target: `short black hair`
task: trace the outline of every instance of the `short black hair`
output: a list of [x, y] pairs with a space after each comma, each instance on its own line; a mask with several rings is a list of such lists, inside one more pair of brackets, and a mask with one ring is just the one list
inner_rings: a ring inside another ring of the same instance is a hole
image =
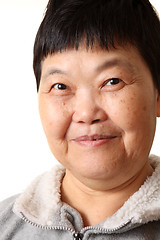
[[129, 43], [136, 47], [141, 55], [148, 65], [152, 75], [155, 86], [160, 93], [160, 23], [159, 18], [151, 3], [147, 0], [49, 0], [43, 20], [40, 26], [35, 40], [34, 49], [34, 55], [33, 66], [37, 84], [37, 91], [39, 88], [41, 73], [41, 63], [48, 55], [58, 51], [66, 50], [68, 47], [78, 49], [80, 43], [86, 41], [86, 47], [92, 47], [97, 42], [102, 49], [107, 50], [112, 47], [115, 47], [115, 40], [120, 46], [124, 46]]

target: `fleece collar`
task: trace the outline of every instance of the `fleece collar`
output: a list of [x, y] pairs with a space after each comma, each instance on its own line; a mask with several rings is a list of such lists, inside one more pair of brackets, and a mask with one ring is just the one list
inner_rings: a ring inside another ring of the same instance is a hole
[[[62, 208], [61, 196], [60, 192], [61, 182], [65, 173], [65, 169], [60, 165], [56, 165], [51, 171], [47, 172], [36, 178], [26, 190], [26, 191], [17, 198], [13, 208], [14, 213], [22, 218], [22, 213], [30, 221], [42, 226], [51, 225], [53, 224], [52, 220], [54, 215]], [[132, 224], [143, 224], [147, 223], [151, 221], [160, 219], [160, 158], [152, 155], [150, 158], [150, 162], [152, 166], [155, 170], [152, 176], [148, 177], [147, 179], [137, 192], [133, 194], [115, 214], [109, 218], [108, 218], [100, 225], [103, 227], [109, 229], [116, 228], [123, 224], [129, 220], [131, 220]]]

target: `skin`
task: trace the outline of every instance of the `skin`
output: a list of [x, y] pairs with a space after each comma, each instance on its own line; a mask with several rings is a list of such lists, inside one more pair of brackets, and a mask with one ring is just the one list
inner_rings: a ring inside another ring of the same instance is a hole
[[70, 205], [79, 211], [83, 218], [85, 226], [96, 224], [115, 213], [133, 193], [137, 191], [144, 182], [147, 177], [152, 174], [153, 170], [149, 163], [148, 158], [154, 136], [156, 124], [156, 117], [159, 116], [160, 108], [160, 102], [158, 93], [154, 86], [151, 73], [147, 65], [135, 47], [129, 45], [124, 48], [120, 47], [106, 51], [96, 46], [92, 49], [86, 50], [85, 46], [81, 45], [78, 50], [71, 49], [46, 57], [42, 63], [42, 72], [40, 86], [38, 95], [39, 99], [39, 110], [42, 123], [49, 145], [53, 154], [60, 163], [66, 167], [66, 173], [61, 188], [62, 200]]

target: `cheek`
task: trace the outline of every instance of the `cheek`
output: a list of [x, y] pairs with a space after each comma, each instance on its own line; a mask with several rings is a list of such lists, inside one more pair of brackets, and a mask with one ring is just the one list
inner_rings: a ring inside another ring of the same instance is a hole
[[121, 129], [122, 133], [122, 138], [124, 146], [125, 152], [126, 150], [128, 156], [136, 158], [141, 156], [143, 160], [144, 154], [149, 154], [152, 144], [154, 136], [155, 130], [156, 121], [155, 108], [155, 101], [153, 95], [151, 97], [147, 95], [138, 93], [138, 90], [135, 95], [134, 92], [131, 92], [122, 96], [116, 95], [112, 99], [112, 107], [110, 111], [110, 117], [113, 122]]
[[151, 99], [147, 96], [140, 94], [132, 92], [128, 92], [130, 93], [122, 95], [114, 94], [114, 96], [111, 100], [112, 104], [112, 108], [110, 108], [110, 116], [113, 121], [121, 128], [125, 131], [131, 131], [134, 129], [140, 130], [147, 126], [152, 125], [153, 121], [155, 117], [155, 112], [153, 98]]
[[43, 100], [44, 101], [39, 101], [39, 110], [42, 123], [45, 133], [49, 141], [51, 137], [53, 141], [55, 139], [56, 140], [64, 138], [65, 135], [69, 125], [71, 117], [71, 114], [69, 114], [69, 110], [65, 103], [61, 102], [61, 103], [55, 101], [51, 101]]

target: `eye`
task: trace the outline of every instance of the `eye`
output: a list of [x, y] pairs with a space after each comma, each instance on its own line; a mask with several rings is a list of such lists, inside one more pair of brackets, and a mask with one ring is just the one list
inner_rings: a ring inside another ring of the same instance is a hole
[[66, 90], [67, 88], [68, 87], [64, 84], [60, 83], [57, 83], [55, 84], [51, 87], [57, 90]]
[[120, 84], [119, 83], [123, 80], [121, 80], [118, 78], [113, 78], [111, 79], [106, 81], [104, 85], [111, 85], [109, 86], [114, 85]]
[[125, 82], [122, 80], [118, 78], [111, 78], [107, 80], [103, 83], [103, 84], [101, 88], [105, 90], [106, 91], [117, 91], [121, 89], [125, 86]]

